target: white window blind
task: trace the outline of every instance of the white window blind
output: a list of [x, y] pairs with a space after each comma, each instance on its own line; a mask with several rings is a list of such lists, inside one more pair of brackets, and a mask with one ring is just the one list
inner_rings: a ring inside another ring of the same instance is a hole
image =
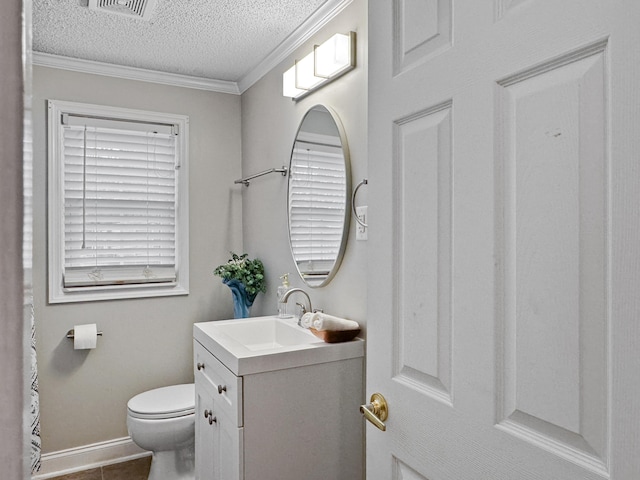
[[291, 170], [291, 180], [289, 194], [291, 244], [293, 255], [297, 260], [299, 271], [304, 275], [327, 275], [333, 265], [340, 249], [344, 225], [346, 184], [344, 172], [345, 168], [342, 148], [337, 137], [337, 146], [327, 143], [296, 141], [292, 155]]
[[49, 301], [53, 303], [188, 294], [188, 120], [187, 116], [53, 100], [49, 100], [48, 145], [49, 167]]
[[171, 127], [76, 117], [70, 117], [72, 124], [63, 126], [64, 190], [64, 287], [153, 282], [175, 282], [176, 218], [176, 140]]

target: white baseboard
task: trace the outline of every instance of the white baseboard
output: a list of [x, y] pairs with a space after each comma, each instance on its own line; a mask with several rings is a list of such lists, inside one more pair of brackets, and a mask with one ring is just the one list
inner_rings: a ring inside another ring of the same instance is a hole
[[60, 451], [43, 454], [40, 472], [32, 477], [33, 480], [43, 480], [72, 473], [139, 458], [152, 454], [142, 449], [133, 443], [130, 437], [124, 437], [107, 441]]

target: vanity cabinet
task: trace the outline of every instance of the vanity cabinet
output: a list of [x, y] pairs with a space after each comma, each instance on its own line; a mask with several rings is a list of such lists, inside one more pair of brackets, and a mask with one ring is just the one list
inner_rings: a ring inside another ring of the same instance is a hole
[[196, 480], [359, 480], [363, 478], [363, 442], [364, 428], [358, 405], [363, 401], [363, 356], [289, 368], [269, 370], [269, 360], [265, 359], [265, 371], [236, 375], [196, 339], [194, 345], [196, 400]]

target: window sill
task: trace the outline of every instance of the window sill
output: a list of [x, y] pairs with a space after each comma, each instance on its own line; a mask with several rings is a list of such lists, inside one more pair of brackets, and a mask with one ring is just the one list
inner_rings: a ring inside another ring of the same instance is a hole
[[50, 291], [49, 298], [49, 304], [54, 304], [111, 300], [146, 298], [168, 296], [188, 295], [189, 291], [187, 286], [180, 284], [173, 283], [168, 285], [149, 284], [129, 285], [120, 285], [93, 287], [61, 288]]

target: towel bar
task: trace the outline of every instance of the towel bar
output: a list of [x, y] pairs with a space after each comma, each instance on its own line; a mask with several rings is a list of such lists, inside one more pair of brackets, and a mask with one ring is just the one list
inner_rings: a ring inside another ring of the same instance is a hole
[[242, 184], [248, 187], [250, 184], [250, 180], [265, 175], [272, 173], [281, 173], [283, 177], [287, 175], [288, 170], [284, 165], [280, 168], [275, 168], [269, 169], [253, 175], [243, 178], [234, 181], [235, 184]]

